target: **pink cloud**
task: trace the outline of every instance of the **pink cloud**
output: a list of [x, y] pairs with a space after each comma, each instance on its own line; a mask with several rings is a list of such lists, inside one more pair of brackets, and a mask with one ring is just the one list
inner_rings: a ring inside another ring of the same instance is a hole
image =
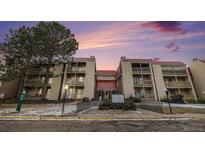
[[[185, 39], [189, 39], [191, 38], [205, 36], [205, 32], [193, 32], [179, 33], [179, 31], [183, 32], [183, 29], [179, 30], [177, 30], [180, 26], [180, 24], [177, 24], [170, 26], [172, 24], [168, 24], [169, 26], [161, 24], [160, 30], [164, 29], [162, 33], [156, 32], [151, 32], [147, 31], [147, 27], [141, 26], [147, 24], [147, 22], [117, 22], [109, 25], [104, 26], [98, 29], [94, 29], [93, 31], [89, 32], [80, 33], [79, 35], [76, 35], [77, 39], [79, 42], [79, 47], [80, 51], [103, 48], [104, 49], [110, 49], [127, 47], [131, 47], [133, 46], [138, 47], [144, 44], [145, 43], [156, 43], [162, 41], [175, 41]], [[173, 48], [174, 53], [175, 52], [180, 50], [180, 47], [177, 47]], [[173, 31], [173, 33], [165, 33], [165, 31]], [[148, 47], [145, 45], [143, 50]], [[171, 45], [170, 47], [167, 48], [171, 48]], [[162, 46], [161, 52], [162, 48], [164, 50]]]
[[154, 22], [147, 22], [142, 24], [143, 27], [147, 28], [151, 28], [157, 30], [155, 31], [164, 32], [174, 32], [185, 33], [185, 31], [181, 26], [181, 22], [175, 21], [156, 21]]

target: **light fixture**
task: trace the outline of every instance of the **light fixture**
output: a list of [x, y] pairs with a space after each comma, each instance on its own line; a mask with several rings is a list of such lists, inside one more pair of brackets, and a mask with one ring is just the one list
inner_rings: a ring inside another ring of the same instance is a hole
[[65, 85], [64, 88], [66, 90], [68, 90], [68, 85]]

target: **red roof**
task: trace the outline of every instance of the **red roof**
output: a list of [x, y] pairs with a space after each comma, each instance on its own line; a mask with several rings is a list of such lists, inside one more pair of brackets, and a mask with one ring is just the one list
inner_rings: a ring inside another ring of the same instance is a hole
[[115, 70], [97, 70], [96, 73], [96, 75], [106, 75], [115, 76], [116, 72]]

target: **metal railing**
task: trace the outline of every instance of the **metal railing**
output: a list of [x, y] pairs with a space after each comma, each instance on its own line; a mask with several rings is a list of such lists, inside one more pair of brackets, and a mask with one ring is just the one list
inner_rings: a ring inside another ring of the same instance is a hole
[[133, 67], [132, 69], [133, 73], [150, 73], [151, 72], [149, 67], [140, 67], [136, 68], [138, 67]]
[[175, 81], [167, 82], [165, 81], [166, 86], [169, 87], [191, 87], [191, 85], [189, 81]]
[[68, 80], [67, 83], [69, 85], [84, 85], [84, 81], [74, 80]]
[[71, 67], [73, 68], [68, 68], [67, 72], [71, 72], [80, 73], [84, 73], [85, 71], [85, 67]]
[[187, 75], [187, 74], [186, 70], [174, 70], [176, 71], [172, 70], [162, 70], [163, 75]]
[[138, 81], [134, 81], [134, 85], [135, 87], [142, 86], [152, 86], [152, 80], [140, 80]]

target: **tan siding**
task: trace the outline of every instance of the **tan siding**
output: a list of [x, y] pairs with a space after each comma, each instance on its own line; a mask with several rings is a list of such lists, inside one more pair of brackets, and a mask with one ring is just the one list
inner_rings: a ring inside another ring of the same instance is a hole
[[198, 98], [199, 99], [205, 99], [205, 63], [199, 62], [201, 61], [198, 61], [191, 63], [189, 66], [191, 70], [193, 76], [193, 80], [196, 91]]
[[131, 96], [134, 96], [134, 87], [132, 71], [131, 62], [123, 62], [121, 63], [122, 69], [122, 80], [123, 92], [125, 96], [125, 98], [127, 98]]
[[95, 90], [95, 61], [90, 61], [86, 62], [85, 78], [84, 91], [84, 97], [88, 97], [89, 99], [94, 98]]
[[159, 98], [160, 99], [164, 98], [166, 95], [164, 91], [165, 85], [162, 73], [162, 70], [160, 65], [153, 65], [153, 71], [156, 84], [157, 93]]
[[58, 100], [59, 92], [60, 91], [61, 77], [60, 73], [61, 73], [63, 69], [63, 65], [59, 65], [61, 66], [55, 66], [54, 70], [55, 74], [58, 74], [58, 77], [54, 77], [52, 80], [51, 89], [49, 91], [47, 98], [50, 100]]

